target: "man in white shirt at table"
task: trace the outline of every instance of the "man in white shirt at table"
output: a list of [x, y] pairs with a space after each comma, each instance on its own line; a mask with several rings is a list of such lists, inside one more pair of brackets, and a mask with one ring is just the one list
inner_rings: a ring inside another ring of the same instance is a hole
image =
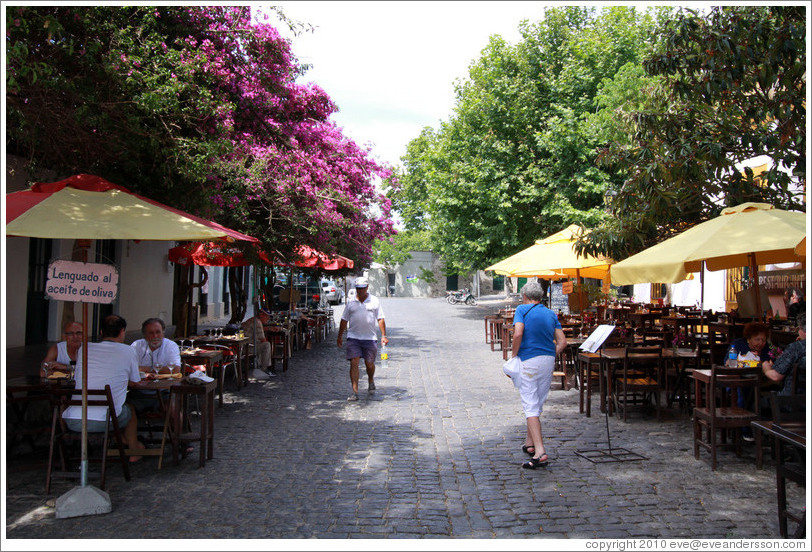
[[377, 353], [377, 330], [380, 329], [382, 336], [381, 341], [384, 345], [388, 344], [383, 310], [378, 298], [368, 293], [368, 278], [360, 277], [355, 280], [356, 298], [348, 301], [342, 315], [337, 340], [338, 347], [342, 348], [342, 334], [347, 330], [347, 344], [346, 357], [350, 362], [350, 376], [353, 393], [348, 397], [348, 401], [358, 401], [359, 368], [360, 358], [364, 358], [368, 380], [368, 394], [375, 394], [376, 387], [374, 382], [375, 364]]
[[[125, 403], [129, 381], [140, 382], [140, 377], [135, 351], [124, 343], [126, 321], [120, 316], [113, 314], [104, 318], [101, 327], [102, 342], [88, 344], [88, 369], [87, 377], [88, 389], [104, 389], [105, 385], [110, 385], [118, 423], [123, 429], [125, 446], [130, 449], [144, 449], [144, 445], [137, 440], [137, 420], [135, 412]], [[106, 406], [89, 406], [87, 410], [88, 432], [104, 432], [107, 414]], [[81, 431], [82, 410], [80, 406], [70, 406], [63, 412], [62, 417], [71, 431]], [[84, 366], [82, 364], [82, 351], [80, 347], [77, 357], [75, 376], [77, 390], [81, 389]], [[130, 456], [130, 462], [140, 461], [141, 456]]]
[[[181, 366], [181, 358], [179, 346], [173, 341], [164, 337], [165, 323], [159, 318], [149, 318], [142, 323], [142, 333], [144, 337], [133, 342], [131, 346], [136, 353], [138, 363], [140, 371], [148, 374], [154, 372], [156, 367], [160, 373], [168, 373], [170, 365], [177, 371]], [[138, 413], [143, 413], [149, 411], [158, 411], [160, 405], [156, 391], [131, 391], [130, 396], [130, 402]], [[164, 391], [166, 397], [169, 393]]]

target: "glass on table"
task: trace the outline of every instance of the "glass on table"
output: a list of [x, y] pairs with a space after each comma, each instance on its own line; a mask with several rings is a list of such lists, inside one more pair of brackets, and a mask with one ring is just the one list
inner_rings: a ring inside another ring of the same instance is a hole
[[43, 377], [47, 377], [50, 376], [53, 370], [53, 363], [48, 361], [43, 361], [41, 364], [41, 371], [40, 375]]

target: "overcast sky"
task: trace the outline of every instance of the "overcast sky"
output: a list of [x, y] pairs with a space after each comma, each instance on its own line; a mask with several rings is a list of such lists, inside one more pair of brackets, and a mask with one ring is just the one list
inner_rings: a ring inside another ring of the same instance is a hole
[[424, 126], [438, 127], [439, 121], [448, 119], [453, 106], [453, 84], [456, 79], [466, 77], [469, 64], [478, 57], [491, 35], [498, 34], [513, 44], [520, 39], [519, 23], [522, 19], [541, 20], [543, 7], [551, 2], [503, 1], [463, 1], [441, 2], [419, 1], [347, 1], [325, 2], [277, 2], [288, 17], [312, 24], [316, 31], [293, 38], [293, 51], [300, 61], [313, 65], [303, 80], [320, 85], [338, 106], [340, 111], [333, 117], [345, 133], [361, 145], [371, 144], [376, 158], [397, 165], [408, 142], [417, 137]]

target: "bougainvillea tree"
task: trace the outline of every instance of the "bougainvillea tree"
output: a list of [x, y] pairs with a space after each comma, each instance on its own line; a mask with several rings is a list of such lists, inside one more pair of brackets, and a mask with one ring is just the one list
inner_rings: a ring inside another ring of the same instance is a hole
[[390, 177], [389, 169], [373, 160], [370, 152], [348, 139], [329, 117], [337, 108], [319, 86], [297, 82], [305, 69], [295, 60], [290, 43], [281, 37], [270, 18], [254, 18], [249, 7], [231, 6], [160, 7], [16, 6], [6, 8], [7, 22], [7, 152], [26, 158], [35, 177], [42, 168], [65, 174], [81, 172], [97, 174], [140, 193], [205, 216], [262, 239], [267, 250], [289, 256], [298, 243], [347, 256], [362, 264], [370, 260], [374, 241], [392, 234], [389, 202], [376, 190], [375, 182]]

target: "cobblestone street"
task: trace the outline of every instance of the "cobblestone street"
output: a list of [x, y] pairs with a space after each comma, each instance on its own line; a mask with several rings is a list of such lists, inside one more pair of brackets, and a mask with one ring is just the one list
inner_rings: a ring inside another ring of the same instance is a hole
[[[494, 312], [504, 301], [493, 297], [476, 307], [447, 304], [444, 299], [383, 298], [391, 351], [387, 369], [378, 366], [376, 395], [368, 396], [362, 369], [359, 402], [346, 402], [350, 389], [347, 361], [335, 345], [335, 331], [327, 340], [292, 356], [289, 371], [267, 382], [253, 383], [237, 393], [232, 382], [223, 407], [216, 412], [214, 459], [198, 470], [195, 454], [173, 467], [170, 459], [159, 472], [156, 458], [146, 458], [133, 468], [132, 482], [125, 482], [118, 466], [110, 463], [107, 488], [113, 504], [112, 514], [57, 520], [47, 502], [72, 488], [73, 482], [57, 481], [50, 497], [44, 495], [44, 469], [6, 475], [6, 535], [8, 539], [277, 538], [561, 538], [778, 538], [774, 466], [768, 458], [762, 471], [755, 468], [753, 444], [747, 445], [741, 459], [727, 451], [720, 453], [719, 468], [713, 473], [706, 451], [698, 462], [693, 456], [691, 423], [688, 415], [669, 415], [661, 422], [634, 414], [626, 424], [612, 416], [608, 421], [613, 444], [648, 457], [636, 462], [595, 464], [575, 454], [578, 449], [606, 449], [606, 424], [596, 406], [590, 419], [578, 413], [578, 389], [562, 390], [556, 379], [545, 408], [543, 426], [550, 464], [535, 471], [521, 469], [525, 426], [518, 393], [501, 371], [502, 357], [483, 342], [483, 314]], [[800, 505], [805, 492], [790, 482], [790, 504]]]

